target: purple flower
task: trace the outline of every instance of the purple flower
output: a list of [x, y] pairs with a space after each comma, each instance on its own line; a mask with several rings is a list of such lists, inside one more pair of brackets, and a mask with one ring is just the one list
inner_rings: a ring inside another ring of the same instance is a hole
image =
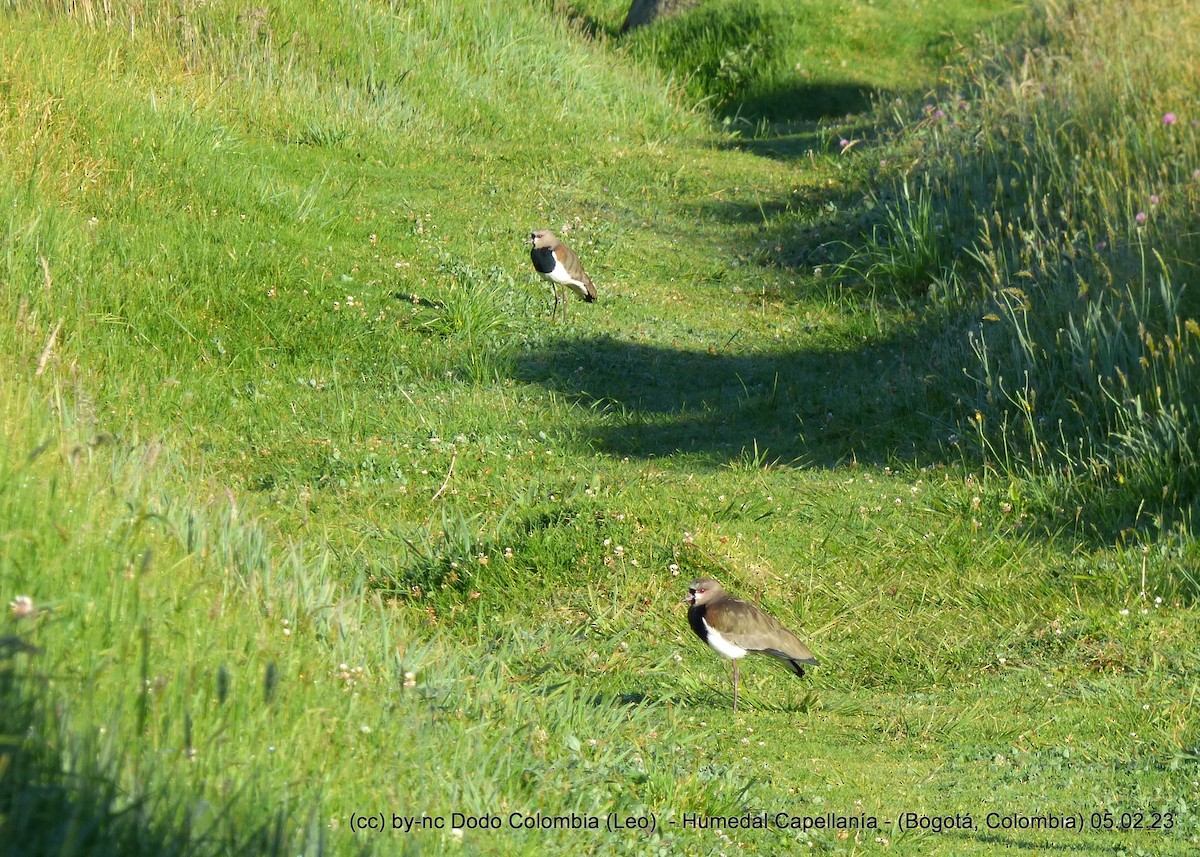
[[1100, 251], [1104, 251], [1107, 247], [1107, 242], [1102, 240], [1097, 243], [1096, 248]]
[[844, 149], [850, 145], [850, 141], [842, 137], [839, 142], [840, 149]]
[[1162, 116], [1162, 121], [1165, 126], [1170, 126], [1176, 123], [1178, 117], [1172, 112], [1167, 112]]
[[939, 109], [934, 112], [934, 117], [938, 119], [944, 118], [946, 115], [946, 111]]
[[1139, 211], [1135, 216], [1135, 221], [1139, 226], [1145, 224], [1147, 219], [1147, 213]]
[[1158, 205], [1160, 200], [1159, 196], [1157, 194], [1153, 194], [1149, 196], [1149, 201], [1152, 206]]

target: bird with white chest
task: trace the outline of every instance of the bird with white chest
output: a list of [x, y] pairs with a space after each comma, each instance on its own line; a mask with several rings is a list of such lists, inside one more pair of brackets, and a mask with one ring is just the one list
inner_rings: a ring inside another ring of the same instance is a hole
[[738, 682], [739, 678], [738, 661], [749, 653], [758, 652], [775, 658], [798, 676], [804, 677], [804, 665], [818, 665], [819, 661], [802, 641], [773, 617], [756, 607], [728, 594], [717, 580], [702, 578], [691, 582], [685, 602], [689, 604], [688, 621], [695, 634], [719, 654], [732, 661], [734, 686], [733, 711], [737, 712]]
[[[535, 270], [551, 282], [555, 300], [552, 318], [556, 316], [560, 300], [560, 289], [568, 288], [586, 302], [595, 302], [597, 295], [595, 287], [575, 252], [563, 242], [550, 230], [542, 229], [530, 232], [531, 257]], [[562, 299], [564, 321], [567, 311], [565, 295]]]

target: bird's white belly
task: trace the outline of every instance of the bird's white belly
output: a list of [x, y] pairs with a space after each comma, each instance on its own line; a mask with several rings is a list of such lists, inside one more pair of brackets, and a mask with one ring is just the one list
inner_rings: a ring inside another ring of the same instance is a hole
[[565, 285], [582, 286], [580, 282], [571, 277], [564, 265], [556, 259], [555, 267], [545, 275], [555, 282], [561, 285]]
[[742, 658], [747, 654], [747, 650], [737, 645], [726, 639], [716, 630], [705, 621], [703, 621], [707, 632], [706, 641], [711, 647], [721, 655], [727, 658], [734, 659]]

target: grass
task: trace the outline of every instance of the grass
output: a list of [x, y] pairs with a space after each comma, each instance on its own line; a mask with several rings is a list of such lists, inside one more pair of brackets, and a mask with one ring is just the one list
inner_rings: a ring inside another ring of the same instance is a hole
[[[939, 200], [932, 217], [941, 253], [958, 251], [954, 266], [940, 262], [926, 279], [940, 303], [981, 313], [983, 324], [970, 332], [976, 359], [978, 432], [990, 458], [1033, 479], [1047, 480], [1072, 504], [1100, 485], [1113, 498], [1087, 521], [1105, 538], [1124, 528], [1167, 525], [1194, 515], [1196, 471], [1190, 435], [1195, 407], [1195, 302], [1185, 284], [1192, 272], [1196, 237], [1187, 208], [1197, 186], [1195, 135], [1180, 129], [1169, 103], [1178, 97], [1176, 77], [1156, 51], [1154, 24], [1118, 25], [1119, 10], [1105, 6], [1088, 15], [1040, 23], [1042, 44], [1028, 53], [1006, 83], [965, 72], [941, 102], [929, 102], [909, 131], [916, 161], [933, 167], [924, 172], [927, 200]], [[918, 256], [905, 246], [906, 235], [928, 235], [931, 214], [919, 208], [890, 205], [893, 238], [876, 244], [875, 256], [900, 247], [902, 257]], [[1109, 55], [1147, 67], [1146, 75], [1130, 75], [1107, 67]], [[1015, 63], [996, 48], [980, 62]], [[892, 183], [907, 191], [907, 176], [897, 176]], [[1160, 502], [1144, 503], [1156, 491]]]
[[[6, 228], [0, 267], [0, 345], [13, 370], [0, 380], [0, 625], [0, 828], [12, 853], [777, 853], [803, 846], [821, 854], [1190, 853], [1200, 840], [1198, 789], [1194, 419], [1190, 101], [1189, 11], [1147, 0], [1129, 25], [1111, 26], [1117, 3], [1068, 14], [1046, 5], [1018, 32], [1011, 4], [838, 4], [816, 23], [786, 4], [753, 4], [778, 35], [769, 64], [755, 54], [722, 102], [692, 84], [675, 49], [729, 50], [736, 9], [719, 3], [653, 32], [617, 38], [624, 4], [288, 3], [247, 10], [237, 4], [11, 3], [0, 14], [0, 193]], [[688, 632], [678, 600], [699, 575], [715, 576], [794, 626], [823, 662], [802, 683], [754, 659], [743, 663], [740, 713], [732, 717], [729, 669]], [[600, 300], [551, 325], [547, 289], [530, 271], [523, 236], [540, 224], [566, 233], [599, 286]], [[781, 828], [776, 815], [876, 817], [880, 829]], [[1001, 818], [1079, 814], [1088, 831], [1001, 826]], [[974, 827], [901, 831], [893, 821], [970, 814]], [[768, 830], [688, 823], [767, 812]], [[823, 105], [806, 68], [842, 95]], [[1140, 225], [1134, 209], [1153, 190], [1160, 200]]]
[[631, 53], [659, 65], [694, 97], [708, 100], [723, 116], [792, 123], [865, 112], [874, 97], [919, 96], [962, 42], [969, 42], [976, 29], [1009, 31], [1018, 18], [1018, 4], [989, 0], [972, 4], [945, 4], [941, 16], [926, 15], [913, 0], [881, 0], [841, 3], [819, 0], [795, 9], [765, 0], [746, 2], [715, 0], [692, 12], [631, 33], [623, 42]]

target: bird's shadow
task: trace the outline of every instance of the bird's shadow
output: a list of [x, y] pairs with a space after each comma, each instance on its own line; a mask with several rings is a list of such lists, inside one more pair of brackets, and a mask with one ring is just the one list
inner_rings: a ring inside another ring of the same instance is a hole
[[670, 703], [674, 700], [663, 700], [644, 691], [630, 691], [626, 692], [604, 693], [595, 694], [589, 699], [592, 705], [598, 707], [633, 706], [638, 706], [650, 703], [665, 702]]
[[398, 291], [393, 293], [393, 299], [406, 302], [418, 307], [438, 309], [445, 309], [446, 305], [443, 301], [435, 299], [427, 298], [416, 293], [407, 293]]
[[[729, 710], [732, 714], [732, 691], [709, 686], [697, 685], [678, 689], [674, 694], [662, 695], [639, 690], [593, 694], [589, 701], [594, 707], [634, 707], [646, 705], [666, 705], [692, 709]], [[820, 699], [816, 691], [807, 691], [798, 698], [791, 698], [782, 702], [768, 699], [756, 693], [747, 694], [743, 687], [739, 693], [739, 710], [792, 714], [807, 714], [820, 706]]]
[[[1014, 839], [992, 833], [950, 830], [944, 830], [941, 835], [991, 846], [1007, 852], [1016, 850], [1022, 853], [1033, 854], [1044, 853], [1048, 851], [1081, 853], [1108, 854], [1114, 853], [1111, 846], [1098, 843], [1093, 844], [1076, 842], [1037, 842], [1027, 839]], [[1069, 836], [1078, 837], [1078, 833], [1072, 832]]]
[[[807, 714], [821, 706], [820, 696], [814, 689], [804, 689], [797, 698], [794, 688], [781, 689], [786, 698], [780, 699], [780, 690], [776, 689], [768, 696], [743, 682], [739, 685], [738, 700], [738, 711], [756, 711], [792, 714]], [[678, 704], [689, 707], [733, 711], [732, 671], [726, 667], [720, 686], [701, 679], [680, 677], [680, 690], [675, 699]]]

